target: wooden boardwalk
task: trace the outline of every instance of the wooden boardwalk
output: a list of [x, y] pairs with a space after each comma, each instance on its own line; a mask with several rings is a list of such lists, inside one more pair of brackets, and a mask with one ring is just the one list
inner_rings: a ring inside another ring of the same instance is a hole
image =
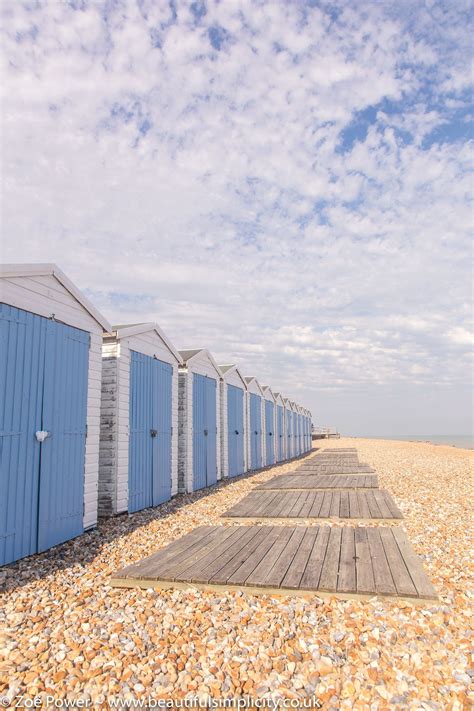
[[275, 490], [294, 490], [340, 488], [338, 489], [353, 488], [378, 488], [378, 477], [374, 474], [349, 476], [339, 475], [329, 476], [331, 475], [318, 476], [311, 474], [290, 473], [278, 476], [255, 487], [255, 491], [272, 489]]
[[326, 519], [376, 520], [378, 521], [404, 518], [388, 491], [377, 489], [367, 490], [354, 489], [346, 491], [260, 491], [254, 490], [222, 515], [223, 517], [248, 521], [271, 520]]
[[313, 466], [309, 464], [304, 464], [294, 470], [297, 473], [320, 474], [360, 474], [375, 473], [375, 470], [367, 465], [362, 464], [349, 466], [347, 465], [335, 465]]
[[299, 526], [211, 526], [198, 528], [149, 557], [116, 573], [111, 580], [112, 586], [123, 587], [188, 588], [192, 586], [210, 590], [246, 590], [253, 593], [307, 595], [315, 592], [318, 596], [333, 595], [345, 598], [358, 596], [368, 598], [378, 595], [405, 598], [415, 602], [437, 599], [435, 590], [425, 574], [421, 562], [412, 549], [403, 531], [398, 528], [367, 528], [316, 526], [311, 527]]

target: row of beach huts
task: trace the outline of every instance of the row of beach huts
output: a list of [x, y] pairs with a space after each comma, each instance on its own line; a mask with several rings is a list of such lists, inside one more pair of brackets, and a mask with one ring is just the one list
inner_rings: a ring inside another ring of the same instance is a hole
[[156, 323], [112, 326], [57, 266], [50, 264], [0, 266], [0, 391], [1, 395], [0, 452], [0, 566], [41, 551], [73, 538], [96, 525], [98, 517], [137, 511], [164, 503], [179, 493], [190, 493], [230, 477], [302, 455], [311, 449], [311, 413], [253, 377], [246, 377], [237, 365], [219, 365], [207, 349], [177, 350]]

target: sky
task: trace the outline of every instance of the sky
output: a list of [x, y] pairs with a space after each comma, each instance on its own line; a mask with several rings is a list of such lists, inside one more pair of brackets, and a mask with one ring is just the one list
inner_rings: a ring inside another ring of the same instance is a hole
[[472, 399], [471, 263], [472, 255], [472, 4], [466, 0], [228, 1], [128, 0], [50, 2], [2, 0], [2, 262], [56, 262], [112, 323], [157, 321], [177, 348], [208, 347], [219, 363], [236, 362], [242, 370], [310, 409], [316, 425], [336, 427], [346, 435], [469, 434]]

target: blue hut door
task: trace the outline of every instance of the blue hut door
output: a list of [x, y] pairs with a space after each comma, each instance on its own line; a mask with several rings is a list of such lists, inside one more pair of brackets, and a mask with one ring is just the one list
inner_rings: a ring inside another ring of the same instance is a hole
[[42, 445], [41, 456], [40, 491], [38, 513], [38, 552], [80, 535], [83, 531], [84, 499], [84, 465], [87, 413], [89, 334], [59, 323], [46, 321], [46, 347], [44, 367], [43, 421], [41, 429], [51, 433]]
[[242, 389], [229, 384], [227, 387], [227, 401], [228, 431], [227, 435], [228, 439], [228, 475], [231, 477], [244, 473], [244, 443], [243, 430], [244, 426], [243, 419], [243, 398], [244, 394]]
[[261, 417], [261, 397], [252, 393], [250, 395], [250, 427], [251, 449], [251, 469], [257, 469], [262, 466], [261, 455], [261, 436], [262, 432]]
[[277, 429], [276, 433], [277, 439], [277, 461], [283, 461], [283, 408], [277, 405], [276, 416]]
[[217, 383], [215, 379], [195, 373], [193, 377], [193, 489], [197, 490], [216, 483], [217, 479], [217, 427], [216, 404], [216, 393]]
[[[2, 403], [0, 427], [0, 566], [55, 545], [83, 533], [83, 491], [87, 405], [89, 334], [85, 332], [1, 303], [0, 308], [0, 399]], [[49, 433], [41, 443], [35, 435], [39, 431]]]
[[265, 400], [265, 411], [266, 443], [266, 464], [270, 465], [275, 463], [275, 443], [274, 420], [274, 405], [271, 401]]
[[217, 380], [207, 377], [206, 380], [206, 400], [205, 405], [207, 429], [207, 437], [206, 435], [207, 447], [206, 453], [207, 457], [206, 478], [206, 485], [209, 486], [217, 482], [217, 423], [216, 398]]
[[129, 498], [128, 511], [133, 512], [162, 503], [170, 499], [171, 493], [171, 450], [172, 366], [157, 359], [131, 350], [130, 378], [129, 477]]
[[291, 411], [286, 410], [286, 420], [287, 442], [287, 460], [293, 456], [292, 439], [292, 415]]

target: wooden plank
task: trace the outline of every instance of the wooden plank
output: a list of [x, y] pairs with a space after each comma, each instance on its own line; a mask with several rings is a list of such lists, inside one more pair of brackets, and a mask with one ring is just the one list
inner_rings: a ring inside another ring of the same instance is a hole
[[299, 526], [294, 529], [291, 538], [270, 570], [267, 569], [267, 573], [264, 582], [265, 586], [276, 587], [280, 587], [281, 583], [287, 572], [302, 541], [306, 531], [305, 527]]
[[350, 527], [342, 528], [340, 557], [337, 584], [337, 590], [340, 592], [355, 592], [357, 588], [356, 581], [355, 539], [354, 534], [355, 529]]
[[357, 592], [363, 594], [374, 592], [376, 587], [372, 562], [367, 534], [367, 529], [360, 527], [354, 528], [355, 538], [356, 575]]
[[293, 527], [286, 527], [279, 527], [281, 529], [276, 540], [267, 554], [250, 574], [246, 580], [246, 584], [261, 587], [266, 585], [266, 578], [269, 571], [277, 561], [283, 551], [286, 547], [296, 529]]
[[254, 504], [253, 510], [258, 514], [266, 510], [271, 507], [274, 501], [278, 499], [278, 492], [271, 492], [270, 496], [263, 498], [263, 497], [258, 501], [256, 501], [257, 497], [255, 495], [254, 499], [255, 503]]
[[275, 542], [280, 532], [279, 529], [282, 527], [267, 527], [269, 528], [267, 536], [263, 539], [254, 551], [249, 555], [238, 569], [228, 578], [228, 582], [242, 585], [264, 557]]
[[329, 488], [377, 488], [378, 484], [378, 480], [376, 475], [350, 476], [341, 475], [321, 476], [316, 476], [309, 474], [301, 475], [296, 473], [277, 476], [272, 480], [263, 483], [255, 487], [254, 491], [264, 491], [273, 490], [278, 491]]
[[337, 584], [341, 544], [341, 528], [333, 526], [330, 530], [329, 539], [325, 557], [322, 568], [318, 588], [324, 591], [332, 592], [337, 590]]
[[388, 506], [385, 499], [384, 494], [389, 492], [377, 490], [372, 494], [380, 510], [383, 519], [384, 518], [390, 519], [394, 517], [393, 516], [392, 512]]
[[349, 503], [348, 492], [343, 490], [340, 494], [340, 509], [339, 514], [340, 518], [350, 518]]
[[373, 573], [375, 582], [375, 588], [377, 593], [383, 595], [394, 595], [397, 591], [390, 569], [380, 537], [380, 528], [366, 528], [372, 564]]
[[299, 492], [279, 492], [279, 498], [275, 501], [275, 505], [272, 509], [271, 513], [272, 517], [287, 517], [287, 513], [289, 506], [293, 504], [296, 498], [299, 494]]
[[305, 534], [281, 583], [281, 587], [294, 588], [298, 588], [308, 563], [313, 547], [318, 535], [318, 527], [310, 527], [305, 530]]
[[341, 492], [337, 491], [333, 491], [331, 495], [331, 501], [329, 509], [329, 517], [334, 518], [339, 518], [340, 512], [340, 502]]
[[213, 540], [217, 537], [219, 532], [217, 527], [208, 526], [201, 536], [194, 540], [186, 535], [182, 538], [168, 546], [168, 555], [160, 561], [154, 561], [153, 565], [148, 565], [142, 572], [141, 577], [148, 577], [149, 573], [154, 573], [158, 566], [161, 571], [165, 571], [176, 564], [176, 561], [185, 559], [200, 550], [205, 542], [209, 542]]
[[393, 517], [396, 518], [403, 518], [403, 515], [401, 511], [395, 502], [392, 496], [389, 492], [385, 492], [385, 500], [387, 505], [392, 513]]
[[300, 589], [305, 590], [314, 589], [318, 589], [323, 564], [326, 554], [331, 528], [328, 526], [318, 526], [311, 529], [315, 531], [316, 537], [304, 571], [300, 583]]
[[184, 553], [171, 560], [164, 568], [160, 568], [160, 578], [164, 580], [174, 580], [181, 577], [184, 571], [193, 564], [206, 556], [209, 552], [219, 548], [224, 540], [225, 540], [234, 533], [232, 527], [217, 527], [214, 532], [207, 536], [202, 545], [191, 552]]
[[364, 492], [364, 496], [366, 500], [370, 513], [370, 517], [375, 519], [384, 518], [377, 503], [373, 495], [373, 492], [369, 491], [370, 492]]
[[288, 518], [299, 517], [299, 513], [305, 502], [309, 492], [300, 492], [294, 505], [289, 509], [288, 514]]
[[319, 518], [329, 518], [330, 509], [332, 498], [332, 494], [329, 490], [329, 492], [324, 492], [324, 496], [319, 514]]
[[[246, 527], [237, 526], [230, 528], [232, 532], [230, 536], [222, 536], [217, 546], [216, 546], [205, 555], [184, 569], [179, 575], [179, 580], [186, 582], [208, 582], [209, 578], [212, 573], [208, 574], [203, 572], [209, 567], [215, 572], [225, 564], [225, 561], [219, 564], [220, 559], [226, 557], [233, 550], [235, 555], [243, 546], [240, 541], [247, 534]], [[218, 566], [216, 570], [216, 561]], [[231, 554], [230, 558], [234, 557]]]
[[395, 585], [398, 595], [416, 596], [417, 592], [404, 561], [392, 532], [391, 528], [379, 528], [380, 537]]
[[359, 504], [357, 495], [357, 491], [349, 491], [349, 513], [351, 518], [361, 518]]
[[175, 541], [151, 555], [123, 569], [114, 575], [117, 577], [146, 578], [158, 565], [162, 565], [184, 552], [200, 546], [203, 539], [216, 529], [211, 526], [203, 526], [195, 529], [181, 538]]
[[211, 575], [209, 582], [216, 584], [226, 584], [228, 580], [245, 562], [264, 540], [269, 536], [270, 527], [251, 526], [250, 528], [255, 534], [247, 545], [230, 559], [219, 571]]
[[359, 505], [360, 518], [368, 519], [371, 518], [371, 513], [367, 501], [365, 494], [365, 491], [357, 491], [356, 493]]
[[309, 517], [318, 517], [324, 500], [324, 492], [316, 492], [315, 494], [313, 503], [310, 510]]
[[313, 506], [315, 497], [317, 492], [313, 491], [308, 491], [307, 497], [300, 511], [299, 516], [302, 518], [309, 518], [312, 507]]
[[[223, 549], [222, 553], [213, 558], [212, 557], [206, 565], [202, 565], [200, 569], [193, 573], [192, 582], [199, 583], [209, 582], [213, 577], [241, 553], [248, 554], [249, 548], [257, 534], [259, 529], [255, 526], [243, 526], [235, 528], [239, 528], [239, 535], [226, 541], [227, 547]], [[188, 569], [187, 573], [188, 577], [190, 573]]]
[[393, 528], [392, 534], [397, 544], [413, 583], [420, 598], [431, 599], [437, 599], [436, 590], [427, 576], [425, 572], [421, 561], [414, 551], [405, 534], [400, 528]]

